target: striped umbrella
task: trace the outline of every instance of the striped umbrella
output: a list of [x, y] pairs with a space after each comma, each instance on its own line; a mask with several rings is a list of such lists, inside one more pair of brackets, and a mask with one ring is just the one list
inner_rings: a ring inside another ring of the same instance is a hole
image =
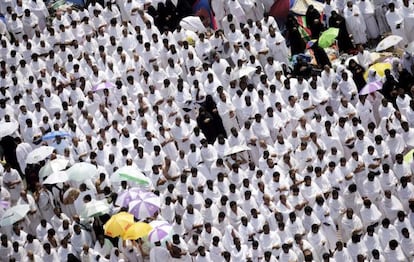
[[171, 236], [173, 234], [173, 230], [171, 225], [166, 221], [154, 221], [150, 222], [150, 224], [153, 229], [149, 232], [148, 239], [150, 243], [160, 242]]
[[151, 192], [147, 192], [140, 195], [139, 199], [131, 201], [128, 205], [129, 209], [129, 213], [133, 214], [135, 218], [140, 219], [151, 217], [158, 211], [159, 211], [160, 205], [160, 197]]

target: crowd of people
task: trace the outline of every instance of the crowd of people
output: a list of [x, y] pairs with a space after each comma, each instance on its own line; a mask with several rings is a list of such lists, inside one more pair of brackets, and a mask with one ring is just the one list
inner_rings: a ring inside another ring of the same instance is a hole
[[[289, 14], [283, 26], [267, 13], [273, 1], [211, 1], [219, 29], [195, 32], [180, 26], [185, 1], [154, 3], [150, 1], [92, 1], [84, 8], [64, 7], [51, 15], [43, 0], [7, 0], [0, 3], [0, 12], [5, 17], [0, 23], [0, 129], [8, 122], [18, 123], [17, 131], [1, 138], [1, 190], [0, 215], [16, 205], [29, 204], [30, 210], [23, 219], [0, 229], [0, 261], [327, 261], [412, 261], [414, 257], [414, 162], [405, 161], [414, 147], [414, 59], [409, 51], [389, 59], [390, 68], [380, 73], [369, 67], [374, 63], [368, 48], [390, 32], [403, 37], [402, 48], [412, 41], [413, 3], [407, 0], [401, 2], [325, 0], [323, 13], [310, 6], [306, 15], [312, 39], [316, 39], [328, 27], [339, 27], [338, 46], [340, 53], [355, 52], [355, 59], [331, 61], [316, 42], [308, 50], [295, 15]], [[163, 241], [151, 244], [145, 237], [130, 241], [106, 236], [102, 227], [111, 216], [124, 209], [116, 204], [117, 196], [138, 185], [131, 181], [113, 182], [110, 177], [123, 166], [131, 166], [143, 172], [152, 183], [147, 189], [159, 196], [162, 204], [158, 213], [142, 221], [164, 220], [173, 225], [171, 235]], [[99, 175], [81, 182], [70, 181], [49, 185], [38, 173], [53, 160], [66, 160], [67, 168], [81, 161], [95, 165]], [[106, 201], [112, 208], [108, 214], [92, 217], [82, 215], [87, 203], [93, 200]], [[54, 153], [36, 163], [27, 163], [26, 158], [33, 150], [45, 145], [54, 147]], [[361, 94], [361, 90], [369, 84], [380, 84], [382, 89]], [[316, 64], [312, 65], [304, 53], [316, 55]], [[52, 140], [43, 137], [52, 132], [58, 133]]]

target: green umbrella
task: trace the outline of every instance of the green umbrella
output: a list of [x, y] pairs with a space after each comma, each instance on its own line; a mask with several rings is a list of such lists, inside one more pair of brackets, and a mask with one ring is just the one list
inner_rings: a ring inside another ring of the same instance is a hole
[[323, 48], [325, 48], [329, 47], [334, 43], [337, 36], [338, 36], [339, 30], [338, 28], [330, 27], [330, 28], [323, 32], [319, 38], [318, 43], [319, 46]]
[[146, 186], [150, 185], [150, 181], [149, 178], [144, 175], [139, 169], [131, 166], [125, 166], [121, 168], [120, 168], [112, 175], [110, 180], [113, 182], [119, 182], [124, 180], [134, 182], [142, 186]]

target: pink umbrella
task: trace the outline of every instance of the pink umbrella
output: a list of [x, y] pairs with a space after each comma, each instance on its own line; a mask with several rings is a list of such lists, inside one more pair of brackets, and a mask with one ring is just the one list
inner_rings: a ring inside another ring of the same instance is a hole
[[151, 192], [147, 192], [141, 195], [140, 194], [139, 199], [131, 201], [128, 205], [129, 209], [129, 213], [133, 214], [137, 219], [142, 219], [146, 218], [151, 217], [158, 211], [159, 211], [160, 205], [161, 205], [159, 196], [158, 196]]
[[98, 84], [94, 86], [93, 86], [92, 90], [95, 91], [106, 89], [109, 89], [115, 87], [115, 85], [113, 83], [109, 82], [105, 81], [107, 82], [103, 82]]
[[382, 89], [382, 82], [378, 81], [374, 81], [376, 82], [371, 82], [366, 84], [360, 91], [359, 93], [360, 95], [364, 95], [372, 93]]
[[162, 241], [169, 237], [173, 234], [172, 226], [166, 221], [153, 221], [149, 223], [153, 229], [150, 232], [148, 236], [148, 240], [152, 243]]

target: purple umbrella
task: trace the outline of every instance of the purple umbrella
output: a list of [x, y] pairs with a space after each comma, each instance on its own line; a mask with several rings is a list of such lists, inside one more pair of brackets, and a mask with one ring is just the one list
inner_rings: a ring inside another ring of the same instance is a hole
[[382, 89], [382, 82], [378, 81], [374, 81], [376, 82], [371, 82], [366, 84], [360, 91], [359, 93], [360, 95], [364, 95], [372, 93]]
[[129, 209], [129, 213], [133, 214], [137, 219], [142, 219], [146, 218], [151, 217], [158, 211], [159, 211], [160, 205], [160, 197], [151, 192], [147, 192], [141, 195], [140, 194], [139, 199], [131, 201], [128, 205]]
[[167, 221], [153, 221], [149, 223], [153, 229], [150, 232], [148, 236], [148, 240], [152, 243], [153, 243], [164, 240], [165, 239], [171, 236], [173, 232], [172, 227]]
[[146, 193], [146, 192], [139, 188], [130, 188], [130, 189], [124, 192], [119, 195], [116, 201], [116, 205], [123, 207], [128, 207], [129, 203], [134, 200], [138, 200], [141, 199], [140, 195], [142, 195]]
[[107, 82], [103, 82], [98, 84], [94, 86], [93, 86], [92, 90], [95, 91], [106, 89], [114, 88], [116, 86], [113, 83], [109, 82], [105, 81]]

